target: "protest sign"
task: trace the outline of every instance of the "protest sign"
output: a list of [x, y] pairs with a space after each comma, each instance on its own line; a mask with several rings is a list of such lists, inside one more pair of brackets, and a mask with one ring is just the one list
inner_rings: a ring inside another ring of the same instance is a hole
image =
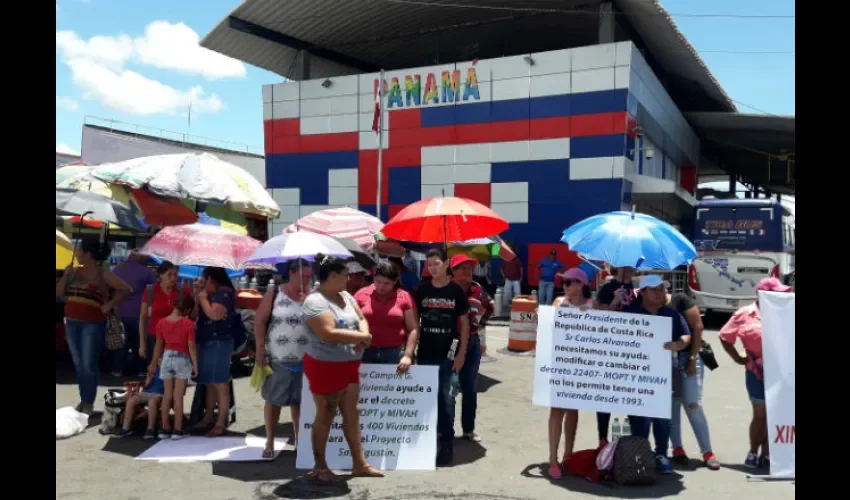
[[663, 344], [671, 340], [671, 319], [666, 317], [629, 314], [605, 311], [541, 306], [538, 310], [538, 324], [533, 396], [533, 404], [540, 406], [584, 410], [649, 417], [671, 418], [672, 367], [672, 353], [663, 349]]
[[[361, 440], [368, 463], [382, 470], [435, 470], [438, 379], [438, 366], [411, 366], [407, 374], [396, 374], [396, 365], [363, 364], [360, 368], [360, 416]], [[301, 416], [296, 462], [297, 469], [311, 469], [314, 465], [311, 437], [311, 430], [317, 410], [305, 376], [302, 389]], [[352, 464], [349, 448], [343, 436], [342, 417], [338, 412], [332, 425], [326, 453], [326, 459], [331, 469], [351, 470]]]
[[795, 293], [767, 292], [759, 291], [759, 306], [762, 324], [762, 350], [768, 426], [768, 437], [770, 445], [770, 476], [776, 478], [795, 479], [795, 393]]

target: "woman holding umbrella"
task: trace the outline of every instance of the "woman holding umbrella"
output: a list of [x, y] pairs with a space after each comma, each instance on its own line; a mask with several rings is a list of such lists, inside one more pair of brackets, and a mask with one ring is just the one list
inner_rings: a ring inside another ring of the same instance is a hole
[[338, 477], [329, 469], [325, 456], [331, 425], [338, 409], [342, 413], [344, 433], [353, 461], [353, 475], [363, 477], [382, 477], [384, 473], [367, 463], [362, 448], [358, 406], [360, 383], [359, 369], [362, 350], [370, 345], [372, 337], [369, 331], [368, 324], [355, 300], [346, 290], [348, 270], [344, 260], [319, 254], [314, 258], [318, 265], [318, 284], [317, 293], [310, 294], [304, 302], [303, 311], [310, 333], [310, 337], [303, 365], [316, 406], [316, 415], [312, 430], [312, 444], [315, 462], [312, 476], [315, 481], [323, 483], [334, 482]]
[[99, 368], [99, 360], [105, 337], [107, 315], [133, 291], [126, 283], [112, 273], [101, 268], [100, 264], [108, 258], [110, 253], [109, 246], [94, 239], [84, 239], [75, 252], [79, 268], [68, 267], [56, 285], [56, 298], [67, 298], [64, 310], [66, 325], [66, 337], [75, 367], [81, 401], [77, 407], [78, 411], [88, 414], [92, 413], [97, 391]]

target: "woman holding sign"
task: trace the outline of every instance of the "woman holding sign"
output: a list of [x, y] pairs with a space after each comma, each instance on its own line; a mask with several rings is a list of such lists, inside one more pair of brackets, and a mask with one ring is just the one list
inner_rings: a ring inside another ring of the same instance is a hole
[[[562, 466], [558, 459], [558, 449], [563, 428], [565, 446], [563, 460], [564, 465], [572, 453], [574, 445], [578, 419], [578, 409], [550, 408], [549, 421], [549, 466], [548, 473], [550, 477], [556, 479], [562, 477]], [[553, 306], [579, 308], [583, 310], [593, 306], [590, 300], [591, 292], [586, 273], [578, 268], [571, 268], [560, 275], [563, 285], [564, 295], [555, 299]]]
[[303, 312], [309, 331], [308, 347], [303, 359], [303, 371], [308, 382], [316, 407], [316, 415], [311, 432], [312, 446], [315, 463], [311, 476], [314, 481], [322, 483], [335, 482], [338, 478], [329, 468], [325, 456], [331, 427], [338, 408], [342, 416], [343, 433], [350, 450], [353, 463], [352, 472], [355, 477], [383, 477], [384, 473], [367, 463], [362, 447], [358, 404], [360, 389], [360, 369], [362, 350], [370, 346], [372, 338], [367, 322], [355, 300], [346, 290], [348, 278], [348, 269], [344, 260], [317, 254], [315, 260], [318, 264], [318, 286], [315, 292], [306, 298], [303, 305]]
[[[741, 308], [735, 312], [719, 333], [719, 338], [727, 354], [738, 364], [745, 366], [745, 384], [753, 409], [753, 416], [749, 429], [750, 450], [745, 460], [745, 466], [752, 468], [770, 466], [769, 455], [767, 417], [763, 371], [762, 346], [762, 328], [758, 300], [751, 304]], [[763, 278], [756, 287], [757, 291], [791, 292], [791, 287], [783, 285], [777, 278]], [[741, 355], [734, 344], [739, 338], [747, 355]], [[761, 448], [761, 456], [757, 455]]]

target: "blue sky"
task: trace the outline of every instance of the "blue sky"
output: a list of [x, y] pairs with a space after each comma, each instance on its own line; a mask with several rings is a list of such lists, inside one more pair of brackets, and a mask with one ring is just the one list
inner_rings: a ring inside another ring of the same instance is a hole
[[[57, 42], [56, 71], [56, 150], [79, 152], [83, 120], [86, 115], [249, 145], [261, 152], [263, 144], [261, 85], [281, 81], [282, 77], [199, 48], [196, 42], [237, 5], [239, 0], [58, 0], [56, 16]], [[674, 19], [742, 112], [784, 114], [795, 114], [795, 19], [716, 18], [679, 16]], [[794, 0], [663, 0], [663, 4], [672, 14], [794, 15]], [[192, 105], [191, 130], [186, 119], [190, 101]]]

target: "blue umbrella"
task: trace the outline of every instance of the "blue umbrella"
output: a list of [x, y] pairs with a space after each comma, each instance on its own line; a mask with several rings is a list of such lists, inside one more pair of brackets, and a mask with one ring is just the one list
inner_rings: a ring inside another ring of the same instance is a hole
[[696, 257], [697, 253], [692, 243], [672, 226], [656, 218], [644, 214], [620, 211], [616, 211], [589, 217], [565, 230], [560, 241], [566, 243], [571, 250], [578, 253], [588, 260], [604, 261], [615, 267], [632, 267], [640, 269], [660, 269], [671, 270], [681, 265], [687, 264]]
[[[187, 280], [192, 280], [200, 278], [202, 273], [205, 268], [204, 266], [182, 265], [178, 267], [178, 277]], [[243, 276], [247, 273], [245, 269], [234, 270], [232, 269], [226, 269], [228, 277], [232, 280]], [[164, 259], [152, 256], [148, 257], [158, 264], [162, 263]]]

